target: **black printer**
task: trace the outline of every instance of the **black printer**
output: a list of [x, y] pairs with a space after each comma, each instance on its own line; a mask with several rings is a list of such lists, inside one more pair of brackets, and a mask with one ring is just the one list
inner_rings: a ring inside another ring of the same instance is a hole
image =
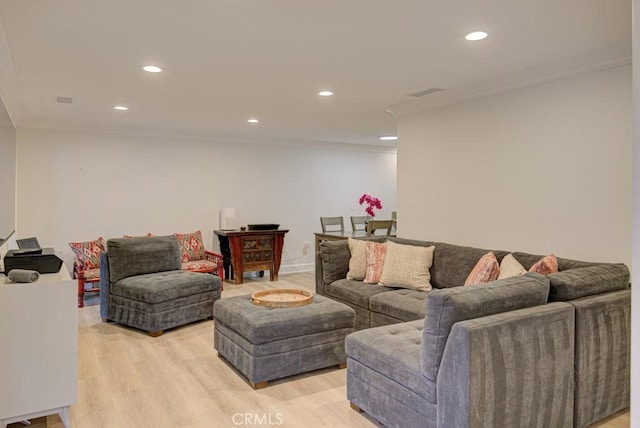
[[6, 276], [11, 270], [16, 269], [34, 270], [41, 274], [54, 273], [60, 272], [63, 262], [55, 253], [53, 248], [43, 248], [41, 249], [24, 249], [8, 250], [4, 258], [4, 272]]

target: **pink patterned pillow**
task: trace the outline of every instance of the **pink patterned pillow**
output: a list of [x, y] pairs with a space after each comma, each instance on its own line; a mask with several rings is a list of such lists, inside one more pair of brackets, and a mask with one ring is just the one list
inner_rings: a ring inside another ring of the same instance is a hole
[[539, 261], [532, 266], [529, 270], [529, 272], [534, 272], [539, 273], [543, 275], [547, 275], [553, 273], [558, 272], [558, 264], [556, 256], [554, 254], [550, 254]]
[[94, 241], [82, 242], [70, 242], [69, 245], [77, 259], [84, 267], [84, 269], [95, 269], [100, 267], [100, 254], [105, 251], [105, 242], [102, 236], [100, 237]]
[[366, 258], [367, 264], [365, 277], [363, 282], [365, 283], [378, 284], [382, 275], [387, 248], [386, 244], [374, 242], [366, 242]]
[[464, 285], [470, 285], [490, 282], [497, 279], [499, 275], [499, 264], [494, 252], [489, 252], [481, 257], [468, 276]]
[[129, 235], [127, 234], [123, 235], [123, 238], [128, 239], [138, 237], [151, 237], [155, 236], [155, 235], [151, 233], [148, 233], [144, 235]]
[[175, 233], [176, 238], [177, 238], [182, 250], [182, 261], [183, 263], [196, 260], [201, 260], [205, 258], [205, 248], [203, 242], [201, 230], [195, 231], [197, 232], [183, 234]]

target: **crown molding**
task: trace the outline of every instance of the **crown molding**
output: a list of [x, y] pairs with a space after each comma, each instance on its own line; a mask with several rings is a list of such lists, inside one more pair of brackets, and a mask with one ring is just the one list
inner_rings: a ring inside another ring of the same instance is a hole
[[632, 46], [630, 41], [586, 53], [569, 57], [556, 61], [514, 72], [480, 82], [431, 94], [421, 98], [400, 103], [387, 107], [386, 111], [398, 118], [437, 108], [461, 103], [480, 98], [491, 96], [516, 90], [539, 85], [571, 77], [631, 64], [632, 60]]
[[6, 109], [15, 127], [18, 127], [24, 118], [24, 109], [23, 100], [20, 88], [3, 27], [0, 20], [0, 96], [4, 103]]
[[207, 142], [221, 144], [245, 144], [279, 146], [303, 149], [316, 149], [338, 151], [349, 151], [396, 154], [397, 150], [396, 142], [359, 143], [327, 141], [307, 139], [300, 139], [276, 137], [262, 137], [258, 139], [250, 139], [237, 135], [226, 135], [222, 136], [198, 134], [181, 131], [176, 132], [169, 130], [146, 129], [134, 127], [109, 128], [96, 126], [82, 126], [43, 121], [30, 121], [22, 124], [19, 129], [30, 129], [44, 131], [77, 132], [107, 134], [141, 138], [152, 138], [170, 140], [183, 140]]

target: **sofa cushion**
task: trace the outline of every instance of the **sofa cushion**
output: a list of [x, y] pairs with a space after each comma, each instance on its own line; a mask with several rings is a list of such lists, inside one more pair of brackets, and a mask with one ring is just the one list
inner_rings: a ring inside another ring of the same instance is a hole
[[100, 268], [97, 268], [93, 269], [89, 269], [81, 272], [82, 276], [84, 280], [95, 280], [100, 278]]
[[197, 273], [181, 270], [159, 272], [127, 277], [111, 284], [111, 294], [134, 300], [155, 304], [178, 299], [202, 293], [208, 293], [220, 290], [221, 284], [220, 278], [209, 274]]
[[363, 282], [373, 284], [377, 284], [380, 280], [383, 270], [387, 247], [386, 243], [370, 242], [366, 242], [366, 274]]
[[369, 309], [369, 300], [370, 296], [387, 291], [390, 291], [394, 289], [378, 285], [370, 284], [366, 284], [361, 281], [342, 279], [325, 285], [325, 294], [330, 297], [334, 297], [338, 300], [348, 302], [366, 309]]
[[370, 368], [423, 397], [432, 403], [436, 403], [436, 383], [420, 375], [420, 362], [421, 340], [423, 325], [422, 320], [372, 328], [350, 334], [345, 341], [345, 351], [348, 357]]
[[356, 280], [363, 280], [366, 275], [367, 260], [366, 259], [366, 243], [365, 241], [348, 238], [348, 245], [350, 253], [349, 265], [349, 269], [346, 276], [347, 279]]
[[527, 271], [515, 258], [511, 253], [503, 258], [500, 264], [500, 269], [498, 279], [502, 279], [507, 278], [518, 276], [525, 274]]
[[431, 284], [436, 288], [446, 288], [462, 286], [465, 282], [470, 273], [480, 258], [489, 251], [493, 251], [499, 262], [508, 252], [461, 246], [444, 243], [436, 243], [435, 246], [433, 265], [431, 271]]
[[547, 275], [553, 273], [558, 272], [558, 263], [557, 259], [555, 255], [552, 254], [544, 257], [533, 265], [529, 270], [529, 272], [534, 272], [539, 273], [543, 275]]
[[323, 283], [328, 284], [340, 279], [345, 279], [349, 268], [350, 253], [348, 243], [346, 240], [337, 240], [333, 241], [321, 241], [319, 245], [320, 251], [320, 256], [322, 267]]
[[218, 264], [214, 262], [207, 260], [193, 260], [195, 261], [183, 262], [182, 265], [182, 269], [190, 271], [202, 271], [217, 272]]
[[549, 280], [540, 274], [528, 273], [522, 276], [494, 281], [486, 284], [481, 284], [471, 287], [459, 287], [440, 290], [433, 290], [427, 297], [421, 357], [422, 363], [422, 372], [429, 380], [436, 381], [445, 346], [451, 329], [456, 322], [543, 304], [547, 302], [549, 291]]
[[404, 245], [389, 241], [387, 244], [387, 250], [382, 274], [379, 283], [384, 286], [408, 288], [427, 291], [431, 289], [430, 278], [430, 268], [432, 264], [434, 247], [427, 247], [408, 245]]
[[116, 282], [127, 277], [144, 274], [181, 269], [181, 249], [174, 235], [168, 236], [108, 239], [107, 244], [107, 253], [109, 262], [110, 282]]
[[473, 285], [493, 281], [497, 279], [500, 271], [499, 264], [495, 255], [493, 252], [488, 252], [480, 258], [480, 259], [476, 264], [465, 281], [464, 285]]
[[604, 293], [628, 288], [630, 283], [630, 274], [626, 265], [622, 264], [602, 264], [600, 265], [571, 269], [547, 275], [550, 282], [550, 286], [549, 301], [568, 301], [582, 297]]
[[425, 301], [429, 292], [409, 289], [399, 289], [374, 295], [369, 298], [369, 309], [373, 312], [385, 315], [392, 318], [403, 321], [411, 321], [425, 318], [426, 305]]

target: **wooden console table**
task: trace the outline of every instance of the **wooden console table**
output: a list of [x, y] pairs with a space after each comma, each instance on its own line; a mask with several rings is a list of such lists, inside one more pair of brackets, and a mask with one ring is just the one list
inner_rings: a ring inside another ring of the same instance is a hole
[[[237, 230], [229, 231], [215, 230], [214, 232], [218, 237], [220, 244], [220, 249], [224, 259], [225, 267], [225, 274], [229, 280], [235, 275], [235, 284], [243, 284], [243, 272], [270, 270], [270, 281], [277, 281], [285, 235], [289, 230], [273, 229], [275, 230], [253, 230], [243, 231]], [[231, 267], [229, 263], [229, 254], [230, 255]]]

